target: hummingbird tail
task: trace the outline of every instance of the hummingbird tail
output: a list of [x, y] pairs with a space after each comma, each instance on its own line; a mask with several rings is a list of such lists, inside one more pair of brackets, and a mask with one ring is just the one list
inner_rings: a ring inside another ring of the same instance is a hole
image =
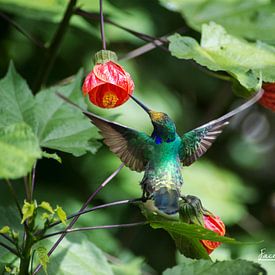
[[178, 202], [180, 194], [179, 193], [177, 190], [165, 187], [161, 187], [160, 189], [154, 191], [153, 195], [155, 206], [160, 210], [169, 215], [174, 214], [179, 211], [179, 206]]

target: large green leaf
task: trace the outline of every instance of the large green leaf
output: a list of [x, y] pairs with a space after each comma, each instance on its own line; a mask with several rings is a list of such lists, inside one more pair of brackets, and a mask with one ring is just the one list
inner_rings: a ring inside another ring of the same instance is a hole
[[228, 261], [223, 261], [219, 262], [219, 261], [214, 262], [207, 260], [195, 260], [184, 258], [184, 262], [172, 268], [166, 269], [163, 273], [163, 275], [219, 275], [217, 274], [229, 275], [233, 274], [238, 275], [243, 275], [241, 274], [250, 275], [263, 275], [268, 273], [257, 263], [240, 259]]
[[157, 229], [163, 229], [169, 233], [174, 240], [180, 252], [185, 256], [200, 259], [210, 259], [205, 249], [200, 242], [200, 240], [207, 240], [220, 242], [234, 244], [245, 244], [234, 239], [218, 235], [217, 233], [209, 230], [201, 226], [194, 224], [190, 224], [180, 221], [178, 215], [167, 215], [157, 210], [152, 201], [148, 200], [146, 203], [140, 204], [140, 207], [144, 216], [146, 217], [152, 228]]
[[85, 108], [84, 100], [80, 88], [83, 74], [82, 69], [76, 76], [73, 82], [64, 86], [56, 86], [42, 91], [37, 94], [35, 98], [35, 114], [37, 121], [37, 126], [34, 130], [38, 136], [41, 146], [44, 147], [59, 150], [65, 152], [71, 153], [77, 156], [83, 155], [87, 151], [95, 153], [99, 145], [93, 138], [96, 136], [96, 128], [84, 116], [81, 111], [71, 106], [66, 103], [56, 95], [56, 92], [61, 93], [68, 97], [81, 106]]
[[228, 34], [222, 26], [212, 23], [202, 25], [202, 35], [200, 44], [194, 39], [190, 37], [185, 37], [178, 34], [169, 37], [170, 44], [169, 48], [173, 56], [182, 59], [193, 59], [198, 63], [214, 71], [226, 71], [234, 77], [245, 87], [253, 90], [257, 88], [261, 79], [266, 82], [275, 82], [275, 72], [274, 68], [275, 64], [275, 48], [261, 42], [251, 43]]
[[26, 124], [22, 122], [5, 127], [0, 130], [0, 178], [13, 179], [19, 178], [26, 175], [32, 168], [33, 165], [36, 160], [41, 157], [41, 152], [38, 141], [37, 137], [33, 133], [31, 127]]
[[159, 0], [163, 5], [169, 9], [180, 12], [186, 20], [189, 26], [200, 32], [202, 24], [213, 21], [223, 26], [232, 34], [251, 39], [257, 40], [261, 40], [272, 43], [275, 43], [275, 34], [273, 28], [275, 21], [275, 2], [271, 0], [210, 0]]
[[[95, 140], [96, 134], [96, 130], [80, 111], [68, 105], [56, 95], [57, 91], [69, 97], [75, 102], [85, 108], [84, 100], [80, 88], [83, 74], [81, 70], [70, 84], [55, 86], [40, 92], [34, 97], [24, 79], [16, 72], [11, 62], [8, 73], [4, 78], [0, 80], [0, 94], [1, 98], [0, 105], [0, 129], [6, 126], [16, 123], [25, 123], [31, 126], [34, 133], [31, 133], [31, 129], [25, 130], [21, 130], [21, 134], [25, 134], [25, 138], [22, 142], [27, 142], [28, 137], [31, 140], [23, 151], [27, 153], [28, 149], [33, 143], [33, 148], [30, 153], [25, 155], [23, 161], [19, 159], [14, 160], [16, 155], [9, 155], [14, 164], [11, 168], [18, 171], [14, 178], [26, 173], [20, 169], [24, 166], [26, 168], [33, 163], [33, 159], [40, 157], [40, 149], [39, 155], [32, 153], [37, 151], [37, 138], [39, 141], [39, 146], [54, 149], [74, 154], [75, 156], [79, 156], [89, 151], [95, 153], [99, 145]], [[17, 139], [10, 138], [9, 143], [17, 142]], [[1, 155], [3, 159], [7, 157], [2, 150]], [[15, 144], [16, 147], [24, 147], [19, 144]], [[15, 164], [21, 161], [21, 166]], [[8, 131], [10, 136], [13, 129]], [[20, 157], [19, 152], [16, 156]]]
[[0, 128], [16, 123], [21, 122], [25, 122], [31, 126], [35, 126], [34, 109], [34, 99], [32, 94], [26, 82], [16, 71], [11, 61], [8, 72], [4, 78], [0, 80]]
[[[85, 235], [77, 232], [75, 236], [69, 236], [61, 242], [54, 254], [50, 257], [49, 262], [47, 268], [48, 274], [65, 275], [76, 275], [74, 274], [83, 275], [89, 274], [106, 275], [112, 275], [113, 273], [111, 267], [108, 263], [106, 258], [100, 249], [96, 247], [93, 243], [88, 240]], [[49, 241], [38, 242], [37, 246], [45, 246], [49, 247], [53, 244], [53, 240]]]

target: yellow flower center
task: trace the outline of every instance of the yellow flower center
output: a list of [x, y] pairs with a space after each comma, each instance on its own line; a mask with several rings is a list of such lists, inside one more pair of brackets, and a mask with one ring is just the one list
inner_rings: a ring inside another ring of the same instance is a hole
[[102, 103], [105, 108], [110, 108], [114, 107], [119, 99], [116, 94], [111, 91], [109, 91], [104, 94]]

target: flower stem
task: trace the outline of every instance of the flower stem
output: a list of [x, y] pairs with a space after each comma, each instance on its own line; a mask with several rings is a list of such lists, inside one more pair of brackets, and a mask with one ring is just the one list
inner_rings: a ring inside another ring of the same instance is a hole
[[[48, 256], [50, 256], [54, 251], [66, 235], [67, 234], [67, 230], [71, 229], [76, 222], [80, 216], [81, 211], [85, 210], [89, 204], [99, 191], [105, 187], [120, 171], [124, 166], [123, 162], [103, 183], [101, 183], [99, 187], [91, 194], [87, 200], [83, 205], [77, 214], [70, 223], [67, 227], [64, 232], [62, 232], [60, 237], [59, 238], [54, 244], [48, 253]], [[42, 266], [40, 265], [38, 265], [34, 271], [33, 274], [34, 275], [38, 273]]]
[[105, 225], [99, 226], [95, 226], [79, 228], [69, 229], [52, 233], [43, 236], [40, 240], [41, 240], [58, 235], [66, 233], [70, 233], [82, 231], [88, 231], [100, 229], [107, 229], [120, 228], [131, 227], [135, 226], [144, 225], [148, 223], [147, 221], [141, 221], [143, 222], [138, 222], [126, 224]]
[[99, 0], [100, 12], [100, 28], [102, 43], [102, 49], [105, 50], [106, 50], [106, 43], [104, 29], [104, 22], [103, 7], [103, 0]]
[[35, 84], [33, 89], [35, 93], [40, 89], [42, 84], [43, 84], [47, 81], [49, 73], [53, 65], [58, 53], [60, 46], [69, 24], [70, 19], [73, 14], [75, 5], [76, 5], [77, 0], [70, 0], [62, 20], [58, 27], [58, 28], [52, 40], [50, 45], [47, 49], [46, 55], [43, 63], [40, 70]]

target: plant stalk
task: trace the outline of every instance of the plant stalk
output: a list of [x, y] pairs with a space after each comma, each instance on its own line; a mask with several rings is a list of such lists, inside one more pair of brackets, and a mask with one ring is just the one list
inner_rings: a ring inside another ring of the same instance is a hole
[[[67, 230], [71, 229], [81, 215], [80, 213], [85, 209], [86, 209], [89, 204], [99, 191], [105, 187], [120, 171], [124, 166], [123, 162], [103, 183], [91, 194], [87, 200], [83, 205], [76, 216], [73, 219], [59, 238], [54, 244], [48, 253], [48, 256], [50, 256], [58, 246], [59, 244], [67, 234]], [[42, 266], [40, 265], [38, 265], [34, 271], [33, 274], [34, 275], [38, 273]]]

